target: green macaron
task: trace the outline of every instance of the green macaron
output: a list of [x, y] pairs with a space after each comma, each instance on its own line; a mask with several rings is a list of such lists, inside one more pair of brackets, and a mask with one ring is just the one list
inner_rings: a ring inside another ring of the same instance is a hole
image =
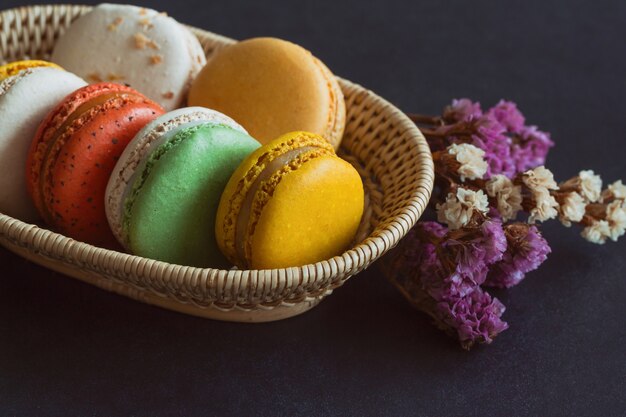
[[130, 253], [145, 257], [183, 265], [222, 268], [228, 265], [217, 245], [215, 237], [215, 218], [221, 195], [231, 175], [244, 158], [261, 145], [247, 134], [243, 128], [223, 114], [204, 108], [193, 107], [173, 111], [162, 116], [146, 126], [129, 144], [117, 163], [108, 185], [105, 200], [108, 221], [115, 236]]

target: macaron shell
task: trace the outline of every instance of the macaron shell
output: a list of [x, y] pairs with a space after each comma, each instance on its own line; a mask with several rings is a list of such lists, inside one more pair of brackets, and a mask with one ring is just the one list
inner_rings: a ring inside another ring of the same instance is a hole
[[27, 191], [27, 186], [24, 173], [29, 147], [40, 122], [53, 107], [68, 94], [86, 84], [83, 80], [71, 73], [54, 68], [43, 67], [24, 70], [16, 76], [20, 78], [8, 90], [5, 94], [0, 95], [0, 124], [2, 128], [2, 134], [0, 138], [0, 211], [6, 214], [28, 222], [35, 221], [39, 216]]
[[191, 81], [207, 61], [197, 38], [189, 34], [189, 30], [171, 18], [152, 10], [129, 5], [101, 4], [75, 21], [56, 43], [51, 60], [91, 82], [108, 81], [126, 83], [160, 104], [167, 110], [171, 110], [181, 105], [184, 101]]
[[155, 118], [160, 110], [156, 105], [148, 106], [143, 102], [131, 102], [119, 99], [108, 102], [85, 117], [77, 120], [68, 131], [68, 137], [57, 157], [50, 166], [50, 177], [44, 180], [43, 194], [54, 223], [59, 231], [78, 240], [106, 247], [117, 247], [117, 242], [109, 229], [104, 207], [105, 190], [111, 173], [120, 155], [127, 144], [146, 123]]
[[19, 61], [13, 62], [0, 66], [0, 81], [9, 77], [16, 75], [20, 72], [27, 69], [41, 67], [50, 67], [58, 69], [63, 69], [55, 64], [47, 61], [37, 60], [25, 60], [23, 61]]
[[218, 249], [215, 239], [215, 215], [220, 197], [231, 174], [244, 158], [261, 145], [247, 135], [228, 127], [212, 125], [201, 125], [178, 133], [173, 141], [159, 148], [159, 158], [149, 163], [149, 173], [142, 175], [145, 179], [138, 190], [128, 214], [128, 241], [133, 254], [174, 263], [203, 267], [225, 267], [227, 263]]
[[331, 258], [341, 253], [349, 247], [359, 226], [363, 211], [364, 199], [362, 182], [356, 170], [348, 163], [337, 157], [331, 156], [321, 156], [305, 163], [297, 169], [286, 174], [277, 185], [272, 196], [263, 208], [250, 240], [247, 244], [251, 269], [266, 269], [281, 268], [304, 265]]
[[[290, 42], [269, 38], [257, 38], [240, 42], [222, 49], [210, 60], [192, 84], [189, 95], [189, 104], [212, 108], [229, 115], [240, 123], [256, 138], [262, 143], [267, 143], [285, 132], [300, 130], [308, 131], [325, 136], [331, 131], [336, 131], [334, 119], [338, 113], [346, 108], [335, 103], [341, 92], [328, 85], [335, 80], [329, 80], [310, 52]], [[333, 144], [338, 145], [337, 139]]]

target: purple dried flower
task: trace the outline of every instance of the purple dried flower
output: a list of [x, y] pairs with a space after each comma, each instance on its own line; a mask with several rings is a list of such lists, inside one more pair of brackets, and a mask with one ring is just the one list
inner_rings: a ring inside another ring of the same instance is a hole
[[550, 138], [549, 133], [540, 131], [536, 126], [524, 126], [521, 130], [514, 138], [514, 143], [511, 152], [516, 164], [516, 171], [523, 172], [545, 164], [545, 161], [550, 148], [554, 146], [554, 142]]
[[497, 298], [493, 298], [487, 293], [478, 288], [467, 296], [461, 298], [439, 302], [436, 307], [435, 318], [438, 322], [443, 323], [450, 328], [455, 329], [462, 346], [466, 349], [470, 348], [476, 343], [491, 343], [496, 335], [508, 328], [508, 324], [500, 319], [505, 310], [504, 306]]
[[508, 177], [512, 177], [516, 174], [515, 163], [511, 155], [512, 139], [506, 135], [505, 128], [493, 117], [489, 115], [484, 115], [474, 121], [474, 132], [471, 136], [472, 144], [486, 152], [484, 158], [489, 166], [486, 176], [487, 179], [496, 174], [502, 174]]
[[434, 318], [437, 325], [447, 332], [459, 338], [463, 347], [468, 349], [475, 343], [490, 343], [495, 335], [509, 327], [500, 318], [505, 308], [497, 299], [493, 299], [479, 287], [487, 275], [488, 266], [501, 259], [506, 246], [506, 239], [500, 221], [487, 221], [480, 227], [472, 229], [461, 229], [451, 232], [437, 222], [424, 222], [417, 225], [402, 242], [398, 257], [386, 271], [390, 279], [414, 305]]
[[492, 266], [485, 282], [484, 285], [501, 288], [509, 288], [518, 284], [524, 277], [526, 273], [536, 269], [547, 259], [547, 256], [551, 251], [547, 241], [543, 238], [536, 226], [520, 223], [508, 225], [504, 228], [508, 246], [501, 261]]
[[513, 102], [501, 100], [497, 105], [488, 110], [487, 114], [495, 119], [510, 133], [520, 133], [524, 127], [525, 123], [525, 119], [521, 112], [518, 110], [517, 105]]
[[455, 100], [443, 110], [443, 119], [447, 124], [433, 128], [437, 135], [429, 138], [429, 143], [434, 146], [434, 150], [444, 149], [451, 144], [469, 142], [486, 152], [484, 158], [489, 166], [485, 179], [497, 174], [502, 174], [512, 178], [517, 174], [544, 164], [549, 150], [554, 144], [551, 140], [548, 133], [540, 131], [536, 126], [526, 126], [524, 117], [515, 103], [502, 100], [486, 112], [482, 112], [479, 104], [467, 99]]
[[[502, 259], [503, 253], [506, 249], [507, 244], [505, 235], [502, 227], [502, 223], [498, 220], [486, 221], [478, 228], [473, 230], [463, 230], [458, 233], [451, 233], [448, 239], [442, 245], [445, 250], [449, 250], [457, 266], [457, 271], [464, 275], [473, 275], [482, 271], [484, 266], [488, 266]], [[481, 279], [478, 284], [482, 283]]]
[[477, 102], [473, 102], [465, 97], [461, 99], [454, 99], [451, 104], [444, 109], [443, 118], [447, 121], [452, 123], [462, 121], [469, 121], [481, 117], [483, 113], [480, 104]]

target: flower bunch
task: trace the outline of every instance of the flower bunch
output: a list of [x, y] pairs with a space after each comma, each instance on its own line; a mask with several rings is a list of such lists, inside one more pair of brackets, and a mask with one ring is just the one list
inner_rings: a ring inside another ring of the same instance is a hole
[[539, 223], [556, 218], [565, 226], [579, 225], [582, 229], [581, 235], [590, 242], [602, 244], [610, 239], [615, 241], [626, 232], [626, 186], [619, 180], [602, 189], [602, 179], [591, 170], [585, 170], [565, 181], [557, 184], [551, 171], [544, 166], [548, 152], [554, 145], [548, 133], [526, 123], [523, 115], [512, 102], [502, 101], [485, 112], [479, 104], [466, 99], [452, 101], [440, 116], [410, 115], [423, 132], [432, 150], [436, 177], [431, 207], [436, 211], [437, 221], [420, 222], [383, 263], [383, 270], [392, 282], [416, 307], [430, 315], [438, 327], [457, 338], [466, 350], [477, 343], [490, 343], [496, 335], [509, 326], [501, 319], [505, 306], [485, 291], [486, 287], [509, 288], [521, 282], [527, 273], [539, 267], [546, 259], [551, 250], [539, 229]]

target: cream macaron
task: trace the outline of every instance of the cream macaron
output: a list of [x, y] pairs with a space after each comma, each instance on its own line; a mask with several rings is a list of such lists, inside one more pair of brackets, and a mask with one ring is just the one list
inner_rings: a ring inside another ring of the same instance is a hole
[[152, 10], [129, 5], [101, 4], [75, 21], [56, 43], [51, 60], [82, 77], [89, 82], [114, 82], [126, 84], [160, 104], [167, 110], [171, 110], [181, 105], [185, 100], [190, 83], [206, 62], [205, 56], [199, 41], [189, 30], [172, 18]]
[[[0, 136], [0, 212], [25, 221], [33, 221], [40, 218], [27, 192], [25, 170], [28, 151], [40, 123], [45, 117], [65, 96], [86, 85], [85, 81], [71, 73], [45, 63], [32, 63], [36, 61], [21, 62], [21, 70], [16, 73], [0, 69], [0, 73], [13, 74], [0, 82], [0, 124], [2, 128]], [[16, 65], [9, 65], [1, 68], [16, 68]]]

